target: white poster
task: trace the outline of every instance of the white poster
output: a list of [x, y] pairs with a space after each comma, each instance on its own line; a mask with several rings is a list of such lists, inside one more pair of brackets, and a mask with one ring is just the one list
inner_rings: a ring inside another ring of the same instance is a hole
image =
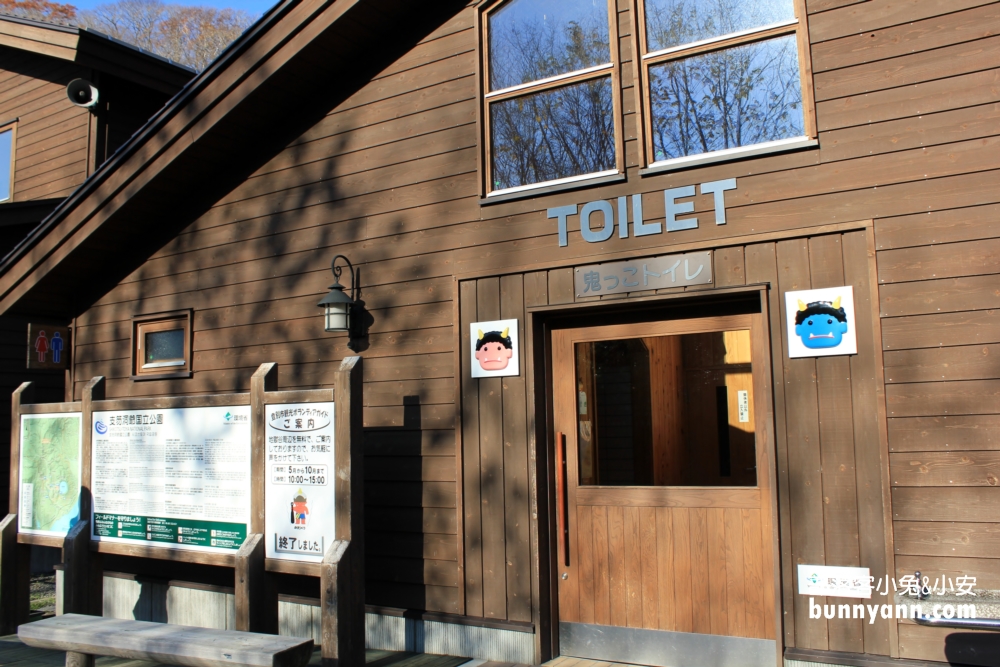
[[471, 377], [476, 378], [515, 376], [519, 375], [519, 353], [520, 343], [518, 333], [518, 321], [514, 319], [470, 323], [471, 357], [470, 361]]
[[857, 354], [856, 321], [852, 286], [785, 292], [785, 299], [789, 358], [849, 355]]
[[106, 411], [92, 413], [93, 442], [92, 457], [93, 513], [91, 531], [93, 540], [217, 552], [237, 551], [247, 536], [251, 517], [251, 433], [249, 405], [166, 409]]
[[798, 582], [798, 592], [802, 595], [841, 597], [846, 597], [866, 599], [871, 597], [872, 588], [869, 568], [797, 564]]
[[335, 508], [334, 402], [266, 405], [265, 412], [266, 480], [265, 548], [267, 558], [313, 562], [321, 562], [327, 548], [335, 539]]

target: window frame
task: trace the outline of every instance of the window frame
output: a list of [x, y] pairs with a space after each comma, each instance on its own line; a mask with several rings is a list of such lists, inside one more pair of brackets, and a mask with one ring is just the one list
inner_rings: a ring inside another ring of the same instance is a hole
[[[475, 11], [476, 29], [479, 40], [479, 55], [476, 72], [479, 107], [477, 117], [477, 135], [482, 138], [482, 147], [478, 153], [480, 180], [480, 194], [483, 204], [536, 194], [541, 188], [549, 191], [575, 188], [625, 178], [625, 147], [622, 111], [622, 92], [620, 40], [616, 0], [606, 0], [609, 26], [610, 63], [596, 66], [490, 92], [489, 15], [513, 0], [484, 0]], [[611, 78], [615, 157], [615, 169], [493, 190], [492, 147], [490, 104], [548, 91], [573, 84], [607, 77]]]
[[11, 133], [11, 145], [9, 165], [9, 197], [0, 201], [0, 204], [9, 203], [15, 201], [15, 194], [14, 190], [15, 174], [14, 170], [15, 166], [17, 133], [17, 126], [18, 122], [17, 119], [0, 124], [0, 134], [9, 130]]
[[[688, 44], [649, 52], [646, 30], [645, 0], [632, 0], [630, 8], [635, 18], [632, 43], [634, 52], [639, 54], [639, 72], [635, 90], [637, 107], [640, 114], [637, 130], [642, 136], [639, 142], [640, 158], [640, 173], [657, 173], [696, 166], [817, 145], [818, 134], [815, 111], [815, 99], [805, 0], [792, 0], [795, 19], [782, 23], [745, 30], [739, 32], [692, 42]], [[802, 102], [804, 136], [656, 161], [650, 158], [654, 155], [649, 68], [664, 63], [774, 38], [795, 35], [796, 39]]]
[[[133, 316], [131, 330], [131, 377], [132, 381], [190, 378], [193, 374], [192, 363], [192, 328], [193, 310], [182, 310]], [[178, 329], [184, 330], [184, 363], [174, 366], [143, 369], [141, 346], [147, 334]]]

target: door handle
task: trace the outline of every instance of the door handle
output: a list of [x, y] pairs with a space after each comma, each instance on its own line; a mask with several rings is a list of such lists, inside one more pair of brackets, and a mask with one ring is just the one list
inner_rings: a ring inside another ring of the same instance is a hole
[[568, 502], [566, 484], [567, 477], [565, 447], [565, 434], [557, 431], [555, 444], [556, 454], [556, 463], [557, 525], [559, 560], [564, 566], [569, 566], [568, 540]]

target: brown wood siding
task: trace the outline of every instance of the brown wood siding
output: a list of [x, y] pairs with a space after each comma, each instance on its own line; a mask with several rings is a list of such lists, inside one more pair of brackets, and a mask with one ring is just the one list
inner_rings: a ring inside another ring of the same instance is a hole
[[[972, 0], [809, 0], [820, 148], [640, 177], [630, 2], [619, 1], [627, 182], [482, 206], [479, 202], [475, 21], [472, 7], [447, 23], [260, 168], [79, 318], [75, 396], [92, 374], [108, 376], [108, 397], [245, 390], [258, 363], [278, 361], [282, 387], [322, 387], [348, 350], [344, 336], [324, 335], [316, 303], [330, 282], [329, 259], [339, 251], [361, 266], [362, 297], [372, 317], [365, 364], [369, 602], [514, 620], [538, 620], [540, 592], [530, 580], [532, 501], [528, 377], [471, 382], [456, 364], [473, 320], [524, 316], [526, 306], [574, 303], [572, 265], [695, 248], [716, 248], [716, 286], [770, 283], [775, 393], [785, 646], [913, 656], [925, 645], [899, 642], [889, 622], [811, 621], [795, 591], [794, 566], [797, 562], [868, 566], [874, 575], [960, 571], [1000, 582], [1000, 561], [991, 557], [996, 528], [984, 516], [1000, 504], [989, 481], [1000, 440], [999, 310], [995, 291], [1000, 235], [1000, 55], [995, 36], [998, 3]], [[695, 198], [698, 230], [588, 244], [571, 224], [568, 247], [561, 248], [546, 208], [643, 193], [646, 222], [663, 221], [663, 189], [734, 177], [739, 189], [726, 194], [728, 225], [714, 225], [712, 197]], [[856, 357], [788, 361], [784, 345], [783, 290], [854, 284], [861, 336]], [[136, 383], [129, 380], [129, 318], [138, 313], [194, 308], [193, 379]], [[896, 495], [896, 562], [887, 562], [880, 444], [885, 427], [900, 482]], [[863, 223], [817, 234], [828, 226], [874, 219], [879, 304], [869, 304], [871, 238]], [[972, 499], [980, 505], [949, 526], [928, 509], [936, 498], [955, 508]], [[914, 485], [913, 480], [936, 480], [947, 470], [963, 471], [967, 487]], [[882, 379], [887, 383], [888, 425], [879, 416]]]
[[90, 114], [87, 110], [73, 106], [66, 97], [65, 87], [72, 79], [90, 76], [88, 70], [72, 63], [0, 46], [0, 122], [18, 118], [15, 152], [13, 202], [67, 196], [86, 178]]

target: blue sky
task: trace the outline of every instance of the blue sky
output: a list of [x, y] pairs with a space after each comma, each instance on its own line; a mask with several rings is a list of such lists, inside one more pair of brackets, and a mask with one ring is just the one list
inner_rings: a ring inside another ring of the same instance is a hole
[[[277, 0], [164, 0], [164, 2], [196, 6], [208, 6], [218, 8], [227, 8], [242, 9], [257, 15], [262, 14], [277, 2]], [[90, 9], [100, 4], [103, 4], [109, 0], [59, 0], [73, 5], [80, 9]]]

